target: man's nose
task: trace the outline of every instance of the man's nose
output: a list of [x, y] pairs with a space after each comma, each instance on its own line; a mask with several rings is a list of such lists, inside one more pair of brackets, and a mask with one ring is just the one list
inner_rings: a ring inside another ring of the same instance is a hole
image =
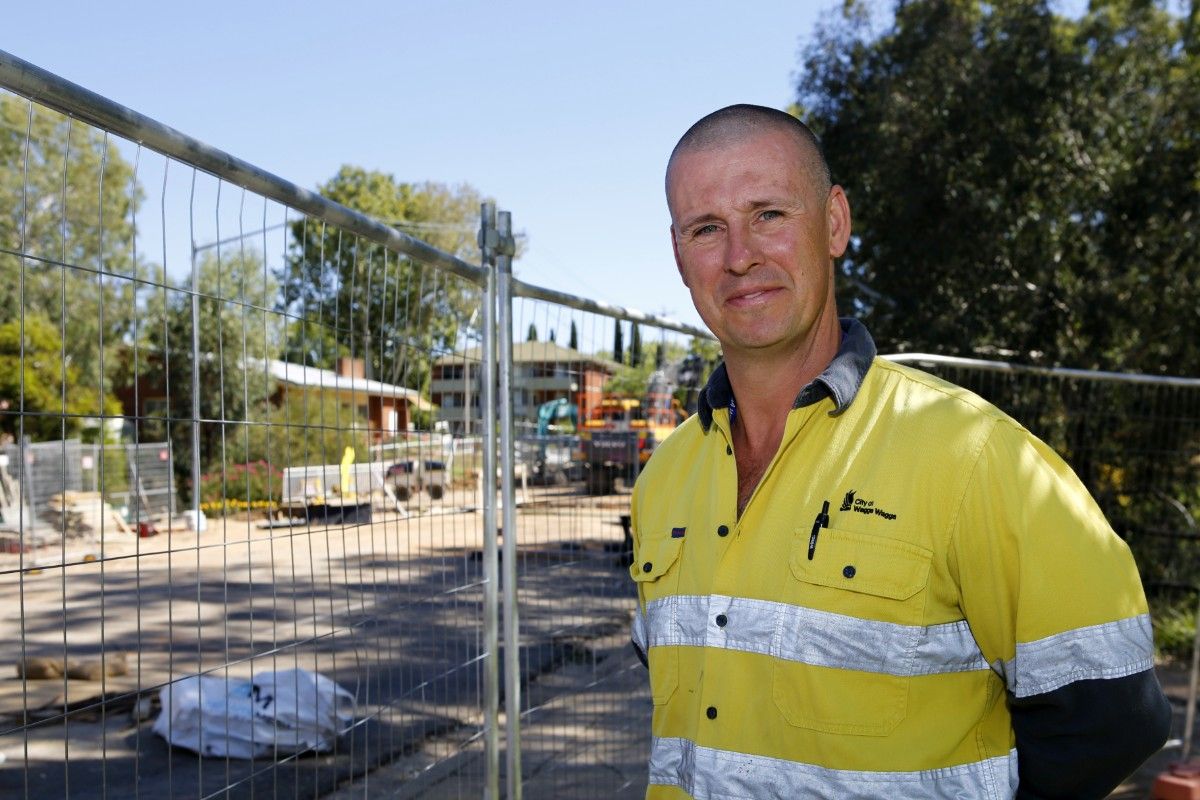
[[726, 262], [726, 270], [737, 275], [744, 274], [754, 267], [762, 262], [762, 255], [756, 239], [747, 226], [731, 226], [728, 230]]

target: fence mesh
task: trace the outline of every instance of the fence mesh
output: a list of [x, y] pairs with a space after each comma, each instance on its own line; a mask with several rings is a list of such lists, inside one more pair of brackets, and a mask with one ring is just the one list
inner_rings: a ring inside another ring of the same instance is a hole
[[[472, 405], [470, 434], [432, 429], [438, 410], [427, 398], [437, 363], [467, 354], [478, 331], [476, 285], [16, 95], [0, 92], [0, 191], [5, 212], [0, 220], [0, 432], [0, 489], [0, 592], [11, 601], [0, 623], [6, 673], [0, 683], [0, 794], [9, 797], [133, 797], [320, 796], [351, 780], [364, 787], [381, 764], [415, 776], [478, 749], [484, 725], [479, 413]], [[299, 669], [320, 674], [353, 694], [353, 708], [339, 723], [329, 705], [298, 705], [302, 723], [279, 711], [266, 728], [250, 729], [244, 713], [274, 681], [278, 703], [304, 689]], [[164, 698], [182, 701], [194, 686], [220, 723], [203, 735], [204, 757], [169, 745], [152, 731]], [[294, 754], [284, 744], [306, 726], [345, 728], [341, 736], [308, 731]], [[479, 777], [463, 772], [448, 783], [465, 797], [478, 792]], [[245, 761], [222, 753], [245, 746], [266, 757]]]
[[513, 306], [513, 405], [516, 434], [517, 574], [522, 691], [520, 707], [521, 765], [526, 797], [639, 797], [645, 790], [651, 707], [645, 672], [629, 644], [629, 628], [636, 596], [628, 574], [631, 541], [628, 534], [629, 495], [639, 470], [654, 448], [685, 415], [690, 382], [698, 379], [692, 339], [671, 331], [522, 297]]

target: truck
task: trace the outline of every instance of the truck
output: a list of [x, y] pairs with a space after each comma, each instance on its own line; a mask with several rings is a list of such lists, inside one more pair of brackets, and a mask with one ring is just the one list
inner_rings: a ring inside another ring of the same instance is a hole
[[641, 399], [606, 395], [582, 423], [579, 431], [583, 460], [586, 465], [587, 487], [590, 494], [600, 495], [613, 494], [618, 477], [628, 484], [633, 481], [660, 442], [686, 418], [687, 413], [673, 395], [673, 386], [664, 370], [657, 370], [651, 375], [645, 396]]

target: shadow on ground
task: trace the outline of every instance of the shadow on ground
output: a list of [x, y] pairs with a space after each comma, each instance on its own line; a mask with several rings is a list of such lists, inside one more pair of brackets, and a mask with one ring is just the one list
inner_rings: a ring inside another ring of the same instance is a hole
[[[189, 568], [92, 571], [71, 576], [68, 598], [46, 603], [45, 613], [25, 613], [22, 631], [26, 655], [61, 656], [69, 639], [72, 655], [88, 651], [88, 635], [104, 623], [103, 651], [132, 653], [136, 678], [130, 688], [100, 694], [100, 683], [90, 688], [58, 683], [71, 691], [38, 705], [20, 683], [7, 677], [8, 691], [0, 696], [0, 796], [73, 798], [318, 797], [399, 761], [416, 763], [416, 771], [479, 748], [485, 680], [482, 560], [478, 551], [458, 547], [412, 557], [376, 552], [307, 561], [303, 570], [234, 570], [192, 562]], [[206, 758], [172, 747], [151, 732], [145, 706], [171, 678], [200, 673], [245, 678], [257, 671], [297, 667], [318, 670], [356, 695], [358, 720], [329, 753], [247, 761]], [[550, 702], [537, 686], [564, 669], [600, 676], [609, 654], [598, 652], [588, 643], [616, 636], [626, 643], [632, 590], [618, 557], [598, 543], [549, 542], [520, 552], [522, 695]], [[605, 722], [596, 716], [587, 723], [595, 741]]]

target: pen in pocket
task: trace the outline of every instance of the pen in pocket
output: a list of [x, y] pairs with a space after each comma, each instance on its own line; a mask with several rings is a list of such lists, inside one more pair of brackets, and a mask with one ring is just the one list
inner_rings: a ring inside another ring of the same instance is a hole
[[808, 545], [808, 560], [812, 560], [814, 556], [819, 532], [822, 527], [828, 528], [829, 524], [829, 518], [828, 514], [829, 506], [829, 501], [825, 500], [823, 504], [822, 510], [816, 517], [813, 524]]

